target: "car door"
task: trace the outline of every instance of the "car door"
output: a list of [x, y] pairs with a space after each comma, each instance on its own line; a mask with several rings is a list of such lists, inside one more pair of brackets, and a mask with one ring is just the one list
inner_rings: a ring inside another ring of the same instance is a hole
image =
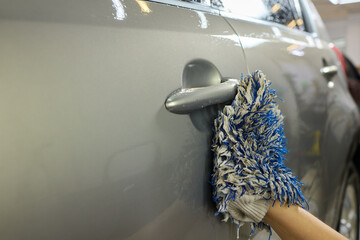
[[0, 157], [0, 238], [12, 240], [23, 239], [88, 239], [233, 239], [236, 233], [233, 225], [221, 223], [221, 217], [214, 217], [215, 207], [211, 200], [210, 172], [212, 167], [212, 155], [210, 151], [212, 107], [187, 114], [175, 114], [167, 110], [164, 103], [169, 95], [176, 89], [217, 85], [225, 77], [239, 78], [246, 68], [242, 51], [238, 38], [229, 25], [216, 11], [201, 3], [189, 3], [178, 1], [168, 1], [173, 5], [136, 0], [123, 0], [87, 1], [77, 0], [53, 1], [45, 0], [21, 1], [3, 2], [0, 9], [0, 23], [2, 31], [0, 38], [0, 80], [1, 84], [0, 103], [1, 112]]
[[[272, 82], [280, 98], [284, 100], [280, 107], [285, 117], [285, 132], [288, 139], [288, 165], [305, 184], [304, 191], [309, 202], [311, 212], [335, 228], [337, 223], [338, 206], [348, 153], [355, 131], [358, 127], [356, 122], [357, 116], [353, 102], [349, 97], [339, 63], [326, 40], [322, 39], [320, 32], [325, 31], [319, 24], [321, 20], [316, 11], [310, 7], [311, 2], [294, 0], [274, 1], [220, 1], [214, 1], [216, 7], [220, 9], [221, 13], [236, 31], [240, 38], [250, 71], [258, 69], [262, 70]], [[333, 72], [325, 72], [330, 68], [339, 69]]]

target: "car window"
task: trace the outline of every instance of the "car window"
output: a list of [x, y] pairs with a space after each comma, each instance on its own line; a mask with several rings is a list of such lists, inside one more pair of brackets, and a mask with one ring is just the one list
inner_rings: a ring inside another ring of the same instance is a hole
[[198, 6], [200, 5], [209, 7], [209, 9], [216, 9], [232, 15], [230, 16], [241, 17], [248, 17], [266, 21], [278, 23], [287, 26], [288, 28], [301, 30], [302, 31], [306, 30], [301, 9], [299, 0], [177, 0], [180, 2], [193, 3]]
[[226, 12], [231, 13], [240, 17], [244, 16], [277, 23], [281, 24], [293, 29], [305, 30], [303, 18], [300, 5], [299, 0], [235, 0], [211, 0], [211, 6], [219, 9]]

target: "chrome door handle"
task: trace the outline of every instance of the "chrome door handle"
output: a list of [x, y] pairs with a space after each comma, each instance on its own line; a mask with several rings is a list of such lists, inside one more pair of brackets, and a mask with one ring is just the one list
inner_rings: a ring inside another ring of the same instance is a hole
[[329, 78], [330, 78], [336, 74], [338, 70], [338, 67], [336, 65], [332, 65], [330, 66], [326, 66], [321, 68], [320, 71], [323, 76], [329, 80]]
[[206, 87], [186, 88], [185, 89], [181, 88], [175, 91], [168, 96], [165, 102], [165, 106], [167, 110], [173, 113], [180, 114], [186, 114], [206, 107], [212, 105], [226, 102], [234, 99], [237, 89], [237, 85], [239, 84], [239, 80], [233, 79], [227, 79], [227, 81], [219, 84]]

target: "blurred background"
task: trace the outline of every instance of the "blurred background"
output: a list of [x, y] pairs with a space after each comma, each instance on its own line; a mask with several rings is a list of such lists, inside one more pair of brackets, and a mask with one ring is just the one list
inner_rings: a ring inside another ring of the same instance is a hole
[[360, 65], [360, 3], [342, 4], [335, 4], [341, 2], [341, 1], [317, 0], [313, 0], [313, 4], [314, 3], [326, 26], [328, 30], [329, 36], [333, 43], [351, 60], [359, 71]]

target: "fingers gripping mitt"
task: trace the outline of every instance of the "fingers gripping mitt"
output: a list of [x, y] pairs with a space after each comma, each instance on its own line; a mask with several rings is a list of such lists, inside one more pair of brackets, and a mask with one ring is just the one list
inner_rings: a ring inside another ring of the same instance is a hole
[[245, 222], [250, 222], [254, 231], [256, 227], [267, 226], [262, 220], [271, 204], [278, 200], [281, 204], [298, 205], [308, 209], [307, 203], [301, 191], [302, 184], [284, 164], [285, 156], [287, 152], [283, 126], [283, 117], [276, 102], [277, 96], [274, 90], [270, 88], [270, 83], [261, 71], [256, 71], [250, 75], [243, 77], [239, 84], [235, 98], [231, 105], [227, 105], [220, 111], [214, 122], [214, 128], [215, 132], [212, 147], [214, 154], [214, 165], [211, 183], [214, 185], [213, 198], [217, 205], [217, 214], [222, 213], [226, 222], [229, 218], [240, 227]]

